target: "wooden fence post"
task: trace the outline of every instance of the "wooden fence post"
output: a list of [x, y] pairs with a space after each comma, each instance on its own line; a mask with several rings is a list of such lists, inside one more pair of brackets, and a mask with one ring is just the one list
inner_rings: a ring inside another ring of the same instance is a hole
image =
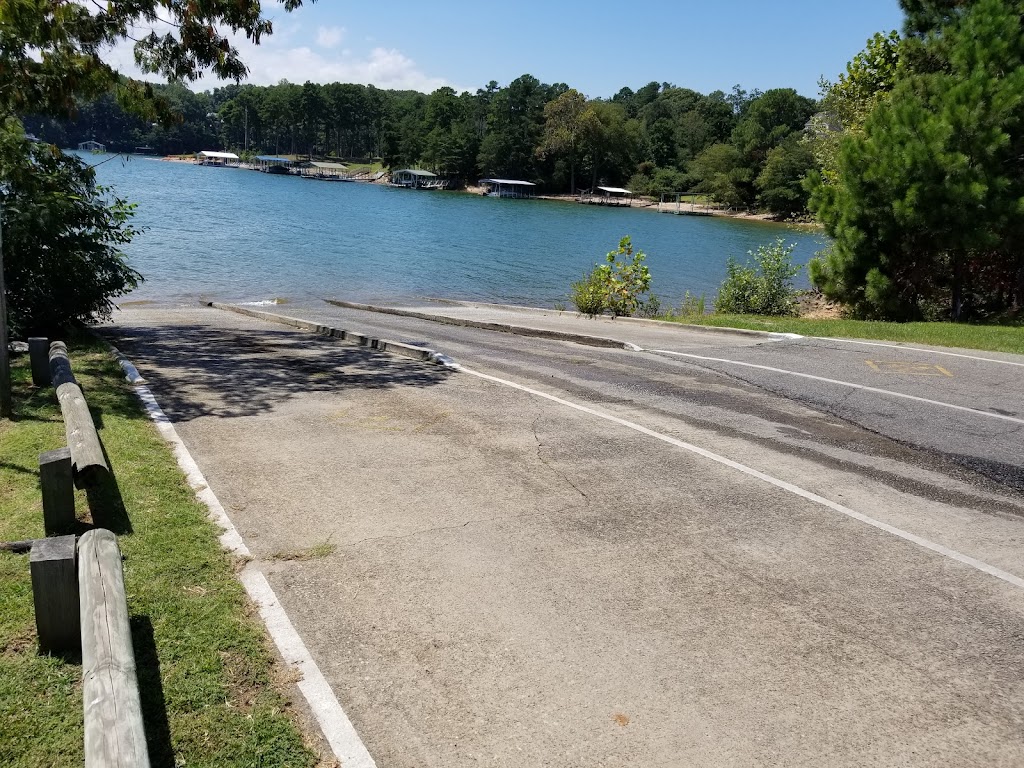
[[66, 346], [63, 342], [55, 341], [50, 345], [49, 360], [52, 382], [56, 390], [65, 424], [68, 445], [74, 467], [75, 484], [79, 487], [95, 487], [109, 471], [94, 423], [83, 394], [73, 375]]
[[49, 340], [44, 337], [30, 337], [28, 341], [29, 347], [31, 372], [33, 383], [36, 387], [47, 387], [51, 385], [51, 378], [48, 358]]
[[75, 537], [71, 535], [38, 540], [34, 542], [29, 556], [36, 624], [40, 647], [45, 652], [66, 652], [78, 650], [81, 639], [79, 598], [75, 562]]
[[44, 529], [47, 536], [59, 533], [67, 533], [73, 529], [76, 521], [72, 464], [70, 448], [65, 447], [40, 454], [39, 460], [44, 522]]
[[92, 529], [81, 538], [79, 546], [79, 576], [82, 624], [82, 646], [85, 768], [149, 768], [149, 763], [123, 577], [120, 551], [114, 534], [104, 529]]

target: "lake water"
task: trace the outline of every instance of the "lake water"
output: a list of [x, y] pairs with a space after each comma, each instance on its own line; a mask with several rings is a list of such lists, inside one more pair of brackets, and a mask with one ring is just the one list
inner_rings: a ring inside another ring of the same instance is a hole
[[661, 214], [650, 210], [609, 208], [548, 201], [497, 199], [462, 193], [414, 191], [364, 183], [328, 183], [230, 168], [212, 168], [139, 157], [125, 158], [85, 154], [85, 161], [97, 165], [98, 181], [139, 206], [134, 223], [147, 231], [127, 248], [131, 262], [147, 279], [128, 299], [178, 303], [212, 299], [243, 301], [337, 297], [360, 300], [397, 300], [438, 297], [547, 306], [566, 301], [568, 287], [626, 235], [647, 254], [655, 292], [666, 303], [677, 304], [685, 291], [713, 296], [724, 275], [727, 256], [745, 258], [747, 251], [780, 237], [796, 244], [795, 260], [802, 264], [823, 246], [823, 235], [777, 224]]

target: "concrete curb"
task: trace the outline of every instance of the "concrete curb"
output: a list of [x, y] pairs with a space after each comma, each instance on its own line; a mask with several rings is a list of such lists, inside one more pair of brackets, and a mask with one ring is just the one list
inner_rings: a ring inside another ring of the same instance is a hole
[[554, 331], [523, 326], [474, 320], [409, 310], [330, 299], [324, 299], [325, 302], [339, 307], [426, 320], [443, 324], [489, 330], [525, 336], [572, 342], [597, 347], [625, 349], [635, 351], [639, 349], [635, 344], [607, 337], [603, 337], [567, 332]]
[[340, 339], [357, 345], [406, 357], [416, 360], [453, 368], [457, 367], [455, 361], [443, 354], [431, 349], [389, 340], [376, 338], [354, 331], [334, 328], [293, 317], [217, 302], [207, 302], [208, 307], [229, 311], [267, 321], [285, 325], [324, 336]]
[[[748, 336], [775, 338], [781, 336], [797, 336], [797, 334], [782, 334], [778, 332], [683, 323], [645, 318], [619, 317], [614, 318], [614, 322], [619, 323], [641, 325], [650, 327], [681, 328], [696, 331], [704, 331], [712, 333], [724, 333]], [[482, 302], [474, 302], [427, 297], [428, 301], [456, 306], [490, 308], [547, 315], [555, 314], [560, 316], [564, 314], [578, 316], [582, 313], [565, 310], [548, 309], [518, 305], [511, 305]]]

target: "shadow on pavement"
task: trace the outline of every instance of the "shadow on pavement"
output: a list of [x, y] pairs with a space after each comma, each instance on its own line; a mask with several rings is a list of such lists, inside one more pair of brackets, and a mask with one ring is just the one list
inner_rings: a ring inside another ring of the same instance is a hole
[[445, 368], [388, 354], [300, 331], [226, 328], [192, 324], [142, 327], [120, 326], [104, 331], [141, 371], [156, 393], [165, 412], [177, 422], [207, 416], [230, 418], [262, 414], [298, 395], [312, 392], [339, 393], [349, 390], [434, 386], [446, 380], [453, 373]]

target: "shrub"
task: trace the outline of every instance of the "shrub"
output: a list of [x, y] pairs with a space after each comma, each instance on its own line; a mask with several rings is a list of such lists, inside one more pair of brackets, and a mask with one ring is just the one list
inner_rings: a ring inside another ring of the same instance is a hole
[[703, 293], [698, 296], [691, 295], [689, 291], [685, 292], [678, 314], [684, 317], [703, 317], [706, 313], [706, 299]]
[[797, 299], [792, 280], [800, 271], [801, 267], [792, 265], [792, 255], [795, 245], [786, 245], [781, 238], [771, 244], [759, 246], [756, 251], [748, 252], [749, 258], [746, 264], [740, 264], [730, 256], [727, 265], [727, 275], [714, 302], [715, 310], [720, 313], [769, 315], [780, 316], [795, 315], [797, 311]]
[[[614, 316], [631, 316], [650, 303], [645, 304], [641, 298], [650, 290], [651, 276], [644, 262], [646, 255], [641, 251], [634, 252], [630, 236], [623, 236], [617, 249], [608, 253], [604, 264], [597, 264], [592, 271], [571, 286], [570, 298], [581, 313], [594, 317], [607, 311]], [[621, 262], [619, 256], [625, 257]]]
[[128, 265], [120, 248], [139, 232], [129, 224], [135, 208], [96, 184], [93, 170], [78, 159], [45, 144], [29, 144], [19, 132], [0, 125], [0, 177], [6, 181], [0, 192], [0, 204], [3, 208], [3, 253], [11, 334], [16, 336], [82, 321], [87, 322], [108, 317], [113, 306], [112, 299], [131, 291], [143, 278]]
[[585, 274], [581, 280], [573, 283], [570, 290], [570, 299], [579, 312], [592, 318], [604, 312], [606, 304], [604, 280], [599, 272], [600, 267], [596, 267], [589, 274]]

